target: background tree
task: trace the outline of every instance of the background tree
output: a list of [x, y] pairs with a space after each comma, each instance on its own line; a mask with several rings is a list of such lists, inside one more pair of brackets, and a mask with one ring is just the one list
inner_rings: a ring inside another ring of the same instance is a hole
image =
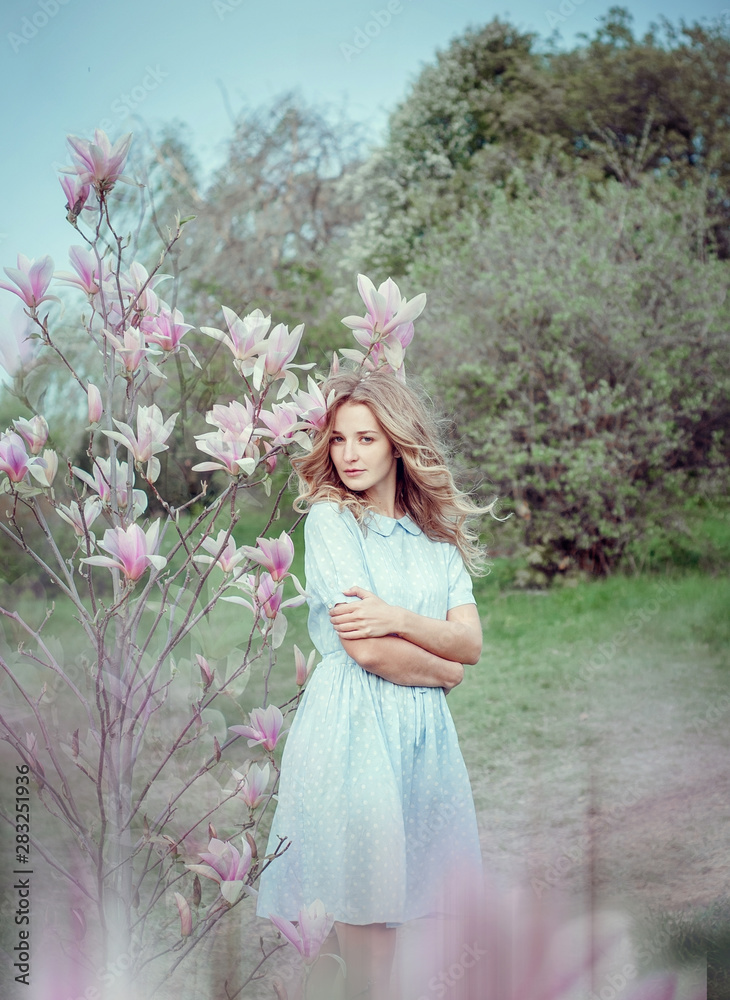
[[730, 78], [730, 38], [726, 24], [680, 26], [679, 30], [665, 20], [639, 40], [634, 37], [628, 9], [612, 6], [591, 40], [566, 52], [538, 44], [536, 36], [497, 19], [454, 40], [418, 76], [409, 94], [391, 115], [386, 141], [351, 179], [348, 190], [370, 208], [361, 224], [355, 226], [350, 261], [402, 275], [417, 257], [423, 238], [433, 228], [447, 227], [453, 213], [467, 207], [487, 215], [494, 192], [512, 183], [514, 166], [547, 159], [558, 174], [586, 175], [598, 186], [609, 176], [633, 182], [639, 174], [661, 168], [678, 183], [702, 184], [714, 222], [707, 234], [725, 257], [728, 252], [728, 178], [730, 174]]

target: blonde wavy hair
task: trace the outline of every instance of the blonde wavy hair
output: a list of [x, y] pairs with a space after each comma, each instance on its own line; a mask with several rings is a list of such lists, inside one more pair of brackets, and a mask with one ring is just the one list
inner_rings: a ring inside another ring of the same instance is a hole
[[327, 500], [351, 511], [359, 523], [367, 527], [367, 516], [374, 509], [362, 495], [342, 484], [330, 456], [330, 438], [339, 407], [345, 403], [363, 404], [369, 407], [400, 457], [397, 468], [396, 505], [408, 514], [429, 538], [454, 544], [459, 549], [468, 570], [474, 575], [483, 575], [486, 553], [470, 523], [475, 516], [493, 512], [497, 500], [481, 508], [466, 494], [458, 489], [446, 464], [445, 451], [436, 423], [423, 396], [390, 372], [381, 370], [369, 371], [357, 370], [341, 372], [330, 376], [321, 388], [326, 399], [334, 392], [328, 411], [326, 425], [313, 434], [311, 453], [293, 459], [292, 464], [298, 476], [299, 494], [294, 503], [294, 508], [303, 513], [316, 503]]

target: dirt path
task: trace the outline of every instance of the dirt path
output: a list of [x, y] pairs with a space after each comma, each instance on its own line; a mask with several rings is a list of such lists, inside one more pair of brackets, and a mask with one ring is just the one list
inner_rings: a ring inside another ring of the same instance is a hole
[[[680, 657], [676, 665], [649, 662], [640, 676], [601, 677], [586, 694], [566, 695], [566, 718], [548, 720], [549, 740], [533, 736], [508, 753], [498, 753], [478, 772], [471, 770], [485, 862], [502, 882], [529, 881], [537, 898], [554, 891], [620, 908], [646, 928], [658, 920], [676, 918], [691, 921], [714, 907], [723, 909], [726, 928], [730, 927], [730, 695], [717, 691], [718, 674], [709, 667], [690, 672]], [[463, 747], [468, 762], [472, 747]]]

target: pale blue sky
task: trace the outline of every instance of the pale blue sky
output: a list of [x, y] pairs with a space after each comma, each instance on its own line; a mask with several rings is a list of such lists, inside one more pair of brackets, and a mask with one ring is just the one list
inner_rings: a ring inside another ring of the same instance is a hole
[[[210, 165], [218, 163], [230, 126], [220, 89], [225, 88], [235, 111], [267, 101], [286, 90], [298, 90], [307, 101], [345, 107], [352, 117], [366, 124], [375, 143], [381, 135], [387, 113], [434, 52], [470, 25], [481, 25], [497, 15], [546, 38], [550, 33], [548, 10], [559, 11], [561, 0], [520, 0], [510, 5], [473, 0], [391, 0], [391, 20], [354, 58], [342, 51], [388, 2], [364, 0], [268, 0], [166, 0], [4, 0], [0, 14], [0, 83], [3, 96], [1, 116], [4, 154], [0, 163], [0, 266], [14, 265], [17, 250], [33, 257], [50, 252], [58, 269], [67, 267], [66, 248], [77, 240], [64, 218], [64, 200], [55, 169], [66, 162], [65, 134], [89, 135], [105, 119], [111, 139], [135, 127], [134, 113], [153, 126], [175, 118], [188, 123], [200, 161]], [[674, 22], [730, 17], [730, 0], [637, 0], [629, 4], [639, 34], [662, 15]], [[572, 44], [578, 32], [592, 33], [611, 3], [581, 0], [560, 26], [565, 43]], [[0, 319], [16, 299], [0, 291]], [[132, 111], [125, 110], [125, 101], [136, 105]]]

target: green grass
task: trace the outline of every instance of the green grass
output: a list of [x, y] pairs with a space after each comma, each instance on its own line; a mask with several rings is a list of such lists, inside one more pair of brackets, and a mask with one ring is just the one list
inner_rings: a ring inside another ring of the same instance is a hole
[[687, 573], [673, 578], [654, 576], [628, 577], [619, 575], [569, 588], [532, 593], [502, 591], [487, 578], [475, 588], [484, 627], [484, 652], [478, 665], [467, 667], [465, 682], [449, 695], [449, 704], [475, 788], [477, 803], [487, 809], [492, 803], [481, 777], [513, 771], [517, 763], [554, 761], [556, 768], [566, 756], [583, 757], [599, 740], [595, 729], [610, 723], [583, 725], [584, 719], [628, 719], [627, 700], [651, 718], [652, 702], [670, 698], [682, 706], [688, 718], [700, 717], [717, 698], [730, 691], [730, 672], [725, 651], [730, 647], [730, 622], [726, 611], [730, 600], [730, 578]]

